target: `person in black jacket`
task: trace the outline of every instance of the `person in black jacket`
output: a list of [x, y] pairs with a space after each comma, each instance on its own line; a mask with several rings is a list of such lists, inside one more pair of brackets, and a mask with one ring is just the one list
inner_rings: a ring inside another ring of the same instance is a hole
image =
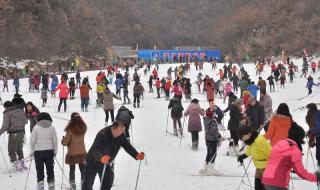
[[[90, 149], [87, 155], [84, 176], [84, 180], [82, 186], [82, 190], [91, 190], [95, 180], [97, 172], [101, 178], [103, 172], [104, 174], [103, 178], [99, 180], [101, 180], [101, 189], [106, 190], [110, 190], [113, 184], [114, 174], [110, 164], [116, 157], [121, 147], [130, 155], [137, 160], [144, 160], [144, 152], [138, 153], [135, 148], [126, 139], [125, 132], [125, 127], [123, 123], [119, 121], [117, 121], [110, 126], [106, 127], [99, 132], [96, 137], [93, 144]], [[105, 170], [103, 169], [105, 165]]]
[[231, 139], [229, 143], [229, 149], [227, 154], [228, 154], [231, 156], [235, 156], [240, 155], [238, 147], [238, 141], [239, 141], [237, 132], [240, 124], [241, 110], [242, 110], [241, 106], [243, 105], [243, 100], [240, 98], [239, 98], [233, 103], [232, 103], [229, 109], [230, 110], [229, 115], [230, 113], [230, 118], [228, 122], [228, 129], [230, 132]]
[[131, 120], [134, 119], [134, 115], [133, 115], [132, 111], [131, 111], [126, 107], [125, 106], [121, 106], [118, 111], [116, 117], [116, 121], [121, 121], [125, 126], [125, 132], [127, 140], [130, 141], [130, 136], [129, 129], [131, 124]]
[[179, 126], [180, 135], [182, 136], [183, 132], [181, 121], [182, 115], [182, 113], [184, 109], [181, 103], [181, 99], [177, 98], [172, 98], [169, 103], [168, 108], [169, 110], [171, 107], [171, 117], [173, 121], [174, 131], [174, 135], [177, 136], [178, 136], [177, 127], [177, 122]]
[[237, 97], [236, 94], [235, 96], [233, 92], [230, 92], [228, 96], [229, 97], [228, 100], [228, 106], [224, 111], [224, 113], [227, 113], [230, 109], [231, 104], [236, 101]]
[[246, 112], [246, 114], [249, 119], [249, 125], [254, 128], [253, 129], [257, 130], [261, 130], [263, 128], [264, 124], [265, 117], [265, 113], [263, 105], [258, 102], [255, 97], [250, 97], [248, 106]]

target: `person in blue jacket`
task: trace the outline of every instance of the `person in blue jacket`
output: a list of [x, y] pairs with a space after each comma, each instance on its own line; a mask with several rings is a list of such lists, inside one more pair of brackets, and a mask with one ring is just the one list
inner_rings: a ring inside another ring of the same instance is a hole
[[121, 92], [122, 84], [122, 79], [118, 78], [117, 78], [114, 83], [116, 86], [116, 95], [120, 97], [121, 93], [120, 95]]
[[53, 93], [56, 88], [58, 84], [58, 77], [55, 75], [51, 75], [51, 78], [52, 80], [50, 88], [51, 88], [51, 97], [55, 97], [55, 93]]
[[307, 85], [306, 86], [308, 89], [308, 94], [309, 96], [312, 92], [312, 87], [314, 86], [318, 86], [318, 85], [314, 83], [313, 79], [310, 75], [307, 80]]
[[248, 91], [250, 91], [251, 95], [255, 97], [257, 97], [257, 91], [261, 89], [256, 85], [254, 84], [256, 83], [252, 82], [251, 83], [247, 88]]

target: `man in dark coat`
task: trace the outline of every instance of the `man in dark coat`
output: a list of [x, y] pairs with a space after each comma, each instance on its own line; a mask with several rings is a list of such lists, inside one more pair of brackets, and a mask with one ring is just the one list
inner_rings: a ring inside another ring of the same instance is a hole
[[177, 127], [177, 122], [179, 126], [180, 135], [182, 135], [183, 134], [181, 121], [182, 115], [182, 113], [184, 109], [181, 103], [181, 99], [179, 98], [174, 98], [169, 101], [168, 109], [172, 108], [171, 109], [171, 117], [173, 121], [174, 131], [174, 135], [177, 136], [178, 136]]
[[[106, 127], [99, 132], [96, 137], [94, 142], [89, 151], [87, 155], [85, 168], [84, 179], [82, 186], [82, 190], [91, 190], [95, 180], [97, 172], [101, 178], [101, 189], [106, 190], [110, 190], [113, 184], [114, 174], [112, 169], [110, 163], [114, 160], [118, 153], [121, 146], [130, 156], [137, 160], [144, 160], [144, 152], [138, 153], [135, 148], [126, 139], [125, 132], [125, 127], [123, 123], [119, 121], [117, 121], [110, 126]], [[104, 173], [103, 178], [101, 177]]]
[[238, 142], [239, 140], [237, 132], [240, 124], [241, 110], [241, 105], [243, 104], [243, 100], [239, 98], [234, 102], [232, 103], [229, 109], [230, 110], [229, 115], [230, 113], [230, 118], [228, 122], [228, 129], [230, 132], [231, 139], [229, 143], [229, 147], [228, 154], [231, 156], [236, 156], [240, 154], [239, 151]]
[[121, 106], [118, 111], [116, 117], [116, 121], [121, 121], [125, 126], [125, 132], [127, 140], [130, 141], [130, 136], [129, 129], [131, 124], [131, 120], [134, 119], [134, 115], [133, 115], [132, 111], [131, 111], [126, 107], [125, 106]]
[[256, 130], [260, 130], [263, 128], [264, 124], [265, 113], [263, 105], [261, 103], [257, 101], [255, 97], [250, 97], [249, 102], [249, 103], [248, 107], [246, 111], [247, 116], [249, 119], [250, 124], [248, 124]]

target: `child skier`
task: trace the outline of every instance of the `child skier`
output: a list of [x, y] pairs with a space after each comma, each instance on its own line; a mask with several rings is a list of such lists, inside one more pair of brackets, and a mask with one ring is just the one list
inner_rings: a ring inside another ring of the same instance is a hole
[[256, 168], [255, 177], [255, 189], [258, 190], [264, 190], [263, 184], [261, 182], [262, 177], [264, 170], [266, 167], [271, 150], [271, 146], [269, 142], [264, 136], [260, 135], [258, 135], [258, 132], [250, 127], [246, 126], [245, 126], [238, 128], [238, 133], [239, 139], [243, 141], [247, 145], [245, 153], [237, 157], [238, 162], [242, 165], [243, 164], [243, 160], [248, 157], [251, 156], [254, 164]]
[[210, 107], [206, 112], [206, 114], [203, 120], [205, 128], [205, 138], [207, 149], [207, 153], [204, 168], [198, 172], [201, 174], [206, 175], [222, 175], [221, 173], [217, 171], [214, 167], [217, 154], [217, 150], [219, 145], [221, 141], [221, 135], [219, 132], [218, 127], [218, 123], [215, 118], [215, 113], [212, 111], [210, 111]]
[[101, 106], [103, 103], [103, 94], [105, 90], [106, 87], [105, 86], [102, 82], [99, 82], [96, 88], [97, 96], [97, 98], [96, 103], [97, 101], [97, 107]]

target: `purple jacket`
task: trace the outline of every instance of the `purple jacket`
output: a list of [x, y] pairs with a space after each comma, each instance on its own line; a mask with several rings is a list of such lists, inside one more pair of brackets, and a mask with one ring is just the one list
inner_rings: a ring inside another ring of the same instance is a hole
[[200, 115], [203, 116], [204, 116], [205, 111], [202, 109], [201, 108], [199, 104], [191, 103], [187, 109], [184, 114], [184, 116], [189, 116], [188, 127], [188, 132], [199, 131], [197, 132], [202, 131], [202, 128]]

